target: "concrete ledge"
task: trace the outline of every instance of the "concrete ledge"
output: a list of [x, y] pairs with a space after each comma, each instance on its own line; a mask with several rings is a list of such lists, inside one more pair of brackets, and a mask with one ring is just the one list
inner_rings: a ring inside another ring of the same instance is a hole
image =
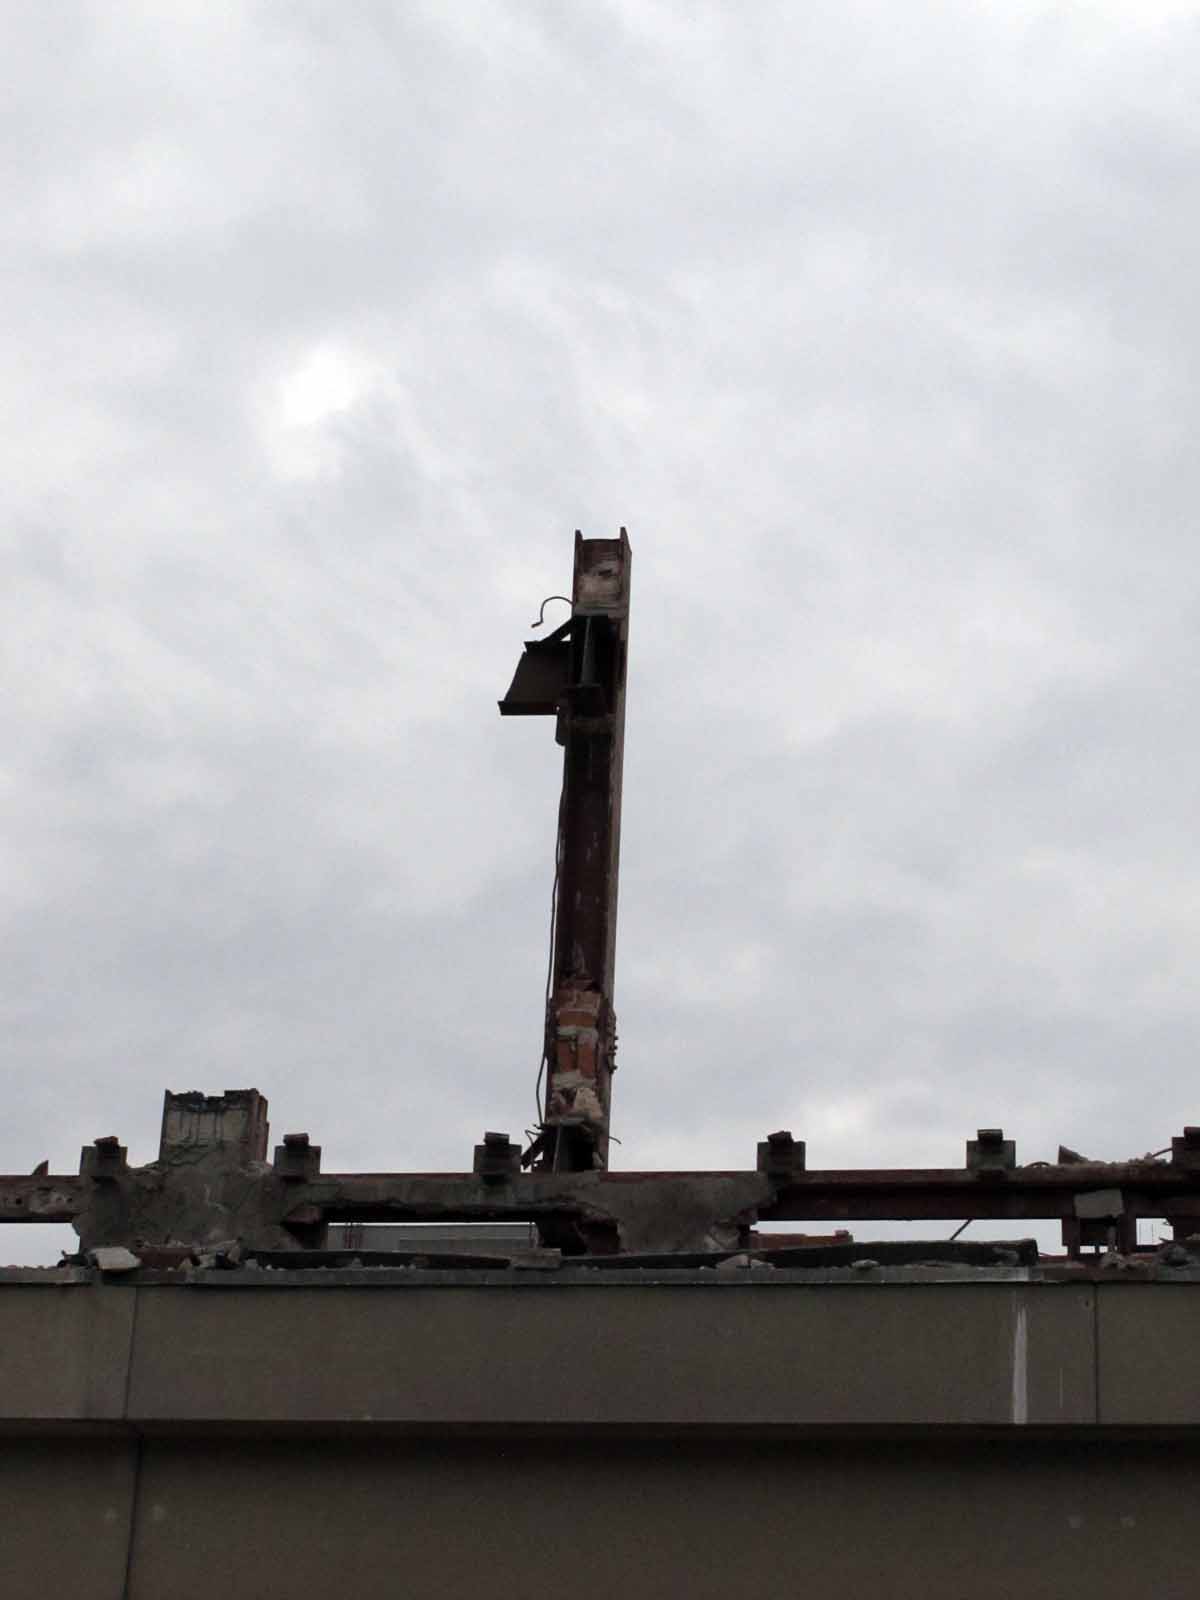
[[545, 1434], [555, 1429], [616, 1433], [803, 1434], [969, 1430], [990, 1435], [1048, 1430], [1159, 1432], [1200, 1428], [1200, 1382], [1192, 1356], [1200, 1339], [1200, 1286], [1195, 1280], [1043, 1282], [1023, 1272], [886, 1281], [882, 1276], [674, 1272], [649, 1274], [240, 1272], [137, 1274], [115, 1281], [72, 1270], [0, 1279], [0, 1431], [244, 1431]]
[[130, 1366], [136, 1295], [98, 1283], [0, 1283], [0, 1418], [74, 1422], [117, 1422], [125, 1417], [126, 1387]]
[[1156, 1285], [1115, 1285], [1102, 1287], [1098, 1303], [1098, 1420], [1116, 1425], [1177, 1425], [1181, 1419], [1200, 1420], [1200, 1293], [1158, 1293]]
[[1080, 1596], [1186, 1600], [1195, 1593], [1191, 1554], [1192, 1514], [1200, 1481], [1198, 1451], [1131, 1448], [1120, 1453], [1069, 1445], [990, 1445], [750, 1446], [531, 1444], [295, 1448], [246, 1440], [238, 1445], [147, 1444], [131, 1567], [130, 1600], [208, 1600], [212, 1596], [284, 1596], [330, 1592], [367, 1600], [393, 1600], [398, 1594], [472, 1600], [491, 1585], [524, 1594], [545, 1573], [567, 1576], [576, 1600], [729, 1600], [730, 1596], [801, 1595], [816, 1600], [877, 1596], [882, 1600], [1073, 1600]]
[[1044, 1282], [1025, 1274], [949, 1281], [790, 1281], [781, 1274], [675, 1274], [571, 1281], [557, 1274], [403, 1274], [351, 1282], [334, 1273], [224, 1274], [0, 1280], [0, 1491], [8, 1513], [0, 1557], [0, 1594], [83, 1594], [121, 1600], [274, 1594], [334, 1585], [366, 1600], [403, 1591], [459, 1600], [492, 1578], [523, 1589], [543, 1571], [567, 1575], [580, 1600], [685, 1593], [703, 1600], [766, 1589], [825, 1596], [920, 1594], [928, 1600], [1054, 1600], [1072, 1594], [1191, 1596], [1190, 1511], [1200, 1484], [1200, 1385], [1189, 1368], [1200, 1324], [1197, 1283]]
[[369, 1292], [324, 1273], [322, 1285], [280, 1281], [284, 1274], [216, 1273], [182, 1282], [0, 1286], [0, 1337], [16, 1356], [0, 1368], [0, 1427], [118, 1422], [139, 1431], [235, 1426], [268, 1429], [374, 1427], [430, 1431], [543, 1429], [548, 1424], [598, 1430], [1012, 1429], [1089, 1427], [1095, 1423], [1095, 1286], [1024, 1281], [785, 1283], [777, 1275], [678, 1274], [685, 1282], [571, 1283], [547, 1274], [505, 1275], [504, 1283], [378, 1285]]
[[484, 1288], [334, 1296], [319, 1290], [188, 1295], [142, 1288], [127, 1415], [135, 1424], [225, 1417], [269, 1424], [298, 1418], [454, 1425], [487, 1423], [519, 1428], [552, 1419], [579, 1425], [972, 1425], [1076, 1424], [1093, 1421], [1093, 1292], [1089, 1289], [1032, 1289], [1027, 1284], [750, 1293], [683, 1293], [657, 1286], [600, 1295], [591, 1287], [533, 1286], [503, 1293]]
[[423, 1441], [418, 1443], [324, 1440], [307, 1449], [278, 1439], [154, 1439], [117, 1446], [89, 1441], [20, 1440], [0, 1452], [0, 1489], [6, 1509], [5, 1539], [0, 1542], [0, 1595], [84, 1596], [105, 1600], [200, 1600], [332, 1592], [366, 1600], [393, 1600], [397, 1594], [476, 1600], [482, 1586], [499, 1583], [522, 1594], [539, 1569], [568, 1574], [577, 1600], [659, 1600], [664, 1594], [723, 1600], [732, 1595], [799, 1594], [818, 1600], [864, 1595], [942, 1600], [1058, 1600], [1079, 1595], [1191, 1600], [1192, 1511], [1200, 1484], [1200, 1447], [1092, 1444], [1011, 1433], [1004, 1448], [988, 1442], [804, 1443], [659, 1441]]
[[137, 1446], [130, 1440], [73, 1439], [21, 1439], [0, 1446], [0, 1500], [4, 1508], [3, 1537], [0, 1541], [0, 1593], [6, 1597], [95, 1597], [100, 1600], [124, 1596], [137, 1474]]

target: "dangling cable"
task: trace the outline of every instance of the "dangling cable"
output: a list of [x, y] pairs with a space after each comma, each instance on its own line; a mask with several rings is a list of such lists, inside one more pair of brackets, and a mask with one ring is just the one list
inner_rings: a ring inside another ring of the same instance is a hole
[[573, 604], [570, 598], [563, 595], [550, 595], [542, 601], [538, 619], [530, 624], [530, 628], [538, 628], [543, 625], [544, 617], [544, 613], [547, 605], [555, 601], [562, 601], [570, 606]]
[[549, 1062], [549, 1019], [552, 990], [557, 914], [557, 904], [562, 856], [563, 836], [563, 824], [566, 794], [566, 764], [564, 760], [562, 785], [560, 791], [555, 848], [555, 867], [552, 891], [549, 936], [549, 952], [545, 992], [543, 1050], [535, 1087], [535, 1095], [539, 1128], [544, 1122], [541, 1092], [541, 1087]]

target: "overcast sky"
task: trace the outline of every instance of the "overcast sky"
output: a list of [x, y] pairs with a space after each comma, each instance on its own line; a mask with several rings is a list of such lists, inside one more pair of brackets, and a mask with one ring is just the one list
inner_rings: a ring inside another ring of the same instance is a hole
[[[273, 1134], [308, 1129], [330, 1170], [465, 1169], [484, 1127], [520, 1132], [534, 1117], [560, 752], [546, 720], [501, 721], [495, 709], [542, 597], [569, 587], [573, 536], [630, 532], [634, 554], [613, 1125], [620, 1167], [752, 1167], [756, 1139], [779, 1126], [807, 1139], [809, 1166], [957, 1165], [976, 1126], [1003, 1125], [1024, 1160], [1053, 1158], [1059, 1141], [1112, 1160], [1159, 1148], [1200, 1113], [1200, 862], [1197, 849], [1200, 574], [1200, 5], [585, 1], [530, 3], [11, 3], [3, 9], [2, 638], [6, 683], [0, 756], [4, 1026], [0, 1172], [76, 1171], [80, 1143], [117, 1132], [138, 1164], [155, 1158], [162, 1091], [256, 1086], [270, 1098]], [[9, 1230], [3, 1260], [32, 1250]]]

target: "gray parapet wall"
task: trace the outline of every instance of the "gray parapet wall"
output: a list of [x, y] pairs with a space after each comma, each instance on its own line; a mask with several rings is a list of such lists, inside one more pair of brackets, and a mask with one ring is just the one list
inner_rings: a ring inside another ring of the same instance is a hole
[[73, 1268], [0, 1273], [0, 1490], [6, 1510], [0, 1553], [0, 1595], [81, 1594], [98, 1597], [274, 1596], [329, 1587], [363, 1600], [409, 1594], [456, 1600], [492, 1583], [521, 1594], [552, 1570], [583, 1600], [774, 1593], [951, 1597], [1191, 1596], [1191, 1520], [1200, 1484], [1200, 1282], [1190, 1268], [1152, 1281], [1046, 1281], [1036, 1269], [871, 1269], [843, 1272], [690, 1271], [426, 1272], [413, 1268], [124, 1272]]

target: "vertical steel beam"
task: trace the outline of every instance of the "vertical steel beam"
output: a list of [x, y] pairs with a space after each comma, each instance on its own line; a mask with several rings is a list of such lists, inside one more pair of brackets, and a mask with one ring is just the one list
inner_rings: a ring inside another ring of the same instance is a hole
[[559, 871], [550, 1003], [547, 1018], [546, 1126], [551, 1132], [548, 1163], [563, 1171], [607, 1167], [611, 1087], [616, 1048], [614, 984], [631, 553], [625, 529], [616, 540], [576, 538], [572, 593], [571, 672], [559, 713], [558, 736], [564, 747], [564, 782], [559, 827]]
[[507, 714], [556, 714], [556, 738], [564, 748], [562, 794], [558, 820], [555, 918], [545, 1038], [545, 1106], [541, 1134], [531, 1153], [538, 1165], [560, 1171], [606, 1169], [612, 1074], [615, 1067], [616, 1031], [613, 1004], [631, 552], [624, 528], [617, 539], [584, 539], [576, 533], [571, 619], [546, 641], [528, 645], [501, 710]]

